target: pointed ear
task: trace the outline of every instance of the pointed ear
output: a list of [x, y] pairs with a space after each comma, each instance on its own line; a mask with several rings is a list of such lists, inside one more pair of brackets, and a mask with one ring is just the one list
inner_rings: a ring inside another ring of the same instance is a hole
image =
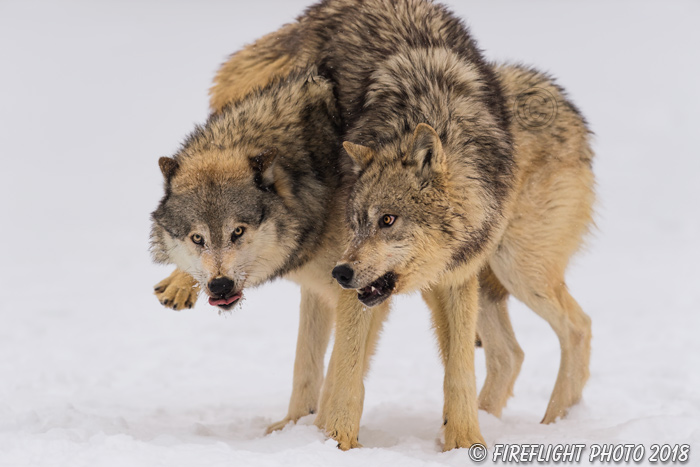
[[175, 159], [167, 157], [161, 157], [158, 162], [161, 171], [166, 181], [169, 182], [171, 178], [175, 175], [179, 167], [178, 163]]
[[419, 172], [426, 174], [433, 172], [443, 172], [446, 167], [446, 160], [442, 145], [438, 134], [429, 124], [421, 123], [416, 127], [413, 137], [413, 143], [411, 149], [407, 155], [408, 159], [413, 161], [418, 166]]
[[249, 159], [251, 167], [254, 173], [254, 181], [258, 187], [267, 191], [271, 189], [274, 183], [273, 165], [278, 155], [278, 150], [275, 148], [267, 148], [256, 156]]
[[371, 161], [373, 157], [373, 152], [371, 148], [357, 144], [356, 144], [347, 141], [343, 143], [343, 147], [350, 157], [354, 163], [357, 168], [362, 169], [366, 167]]

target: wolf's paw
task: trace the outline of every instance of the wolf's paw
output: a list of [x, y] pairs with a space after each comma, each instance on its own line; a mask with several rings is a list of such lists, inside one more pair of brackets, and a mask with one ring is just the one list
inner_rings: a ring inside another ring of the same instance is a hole
[[328, 435], [338, 442], [337, 447], [342, 450], [345, 451], [356, 448], [361, 448], [362, 446], [359, 442], [357, 437], [348, 434], [348, 433], [333, 432]]
[[[556, 385], [547, 408], [545, 415], [541, 422], [543, 424], [550, 424], [556, 422], [557, 419], [564, 418], [568, 413], [571, 407], [580, 402], [581, 398], [581, 394], [583, 387], [583, 383], [582, 383], [575, 387], [570, 386], [563, 389]], [[578, 378], [578, 381], [586, 382], [587, 376], [583, 378]]]
[[325, 433], [329, 437], [338, 442], [337, 447], [344, 451], [355, 448], [363, 447], [359, 442], [357, 433], [353, 433], [349, 430], [342, 428], [337, 424], [323, 422], [323, 419], [317, 420], [314, 424]]
[[[508, 392], [508, 388], [504, 387], [496, 387], [492, 384], [486, 384], [485, 382], [484, 387], [479, 395], [478, 402], [478, 408], [498, 418], [501, 418], [503, 408], [506, 406], [507, 400], [513, 394]], [[487, 378], [487, 383], [489, 382]]]
[[289, 424], [290, 422], [295, 423], [299, 420], [297, 419], [291, 418], [288, 416], [282, 420], [274, 423], [270, 425], [266, 428], [266, 434], [268, 435], [275, 431], [277, 431], [281, 430]]
[[159, 283], [154, 288], [154, 293], [162, 305], [179, 311], [185, 308], [192, 308], [196, 302], [200, 290], [196, 281], [188, 274], [178, 269], [176, 269], [170, 276]]
[[469, 448], [475, 444], [479, 444], [485, 447], [485, 441], [477, 429], [477, 431], [465, 429], [459, 430], [460, 429], [450, 428], [449, 425], [445, 427], [445, 442], [443, 445], [443, 452], [445, 452], [457, 448]]
[[479, 397], [479, 404], [478, 408], [500, 419], [502, 412], [502, 410], [505, 404], [500, 402], [501, 401], [496, 401], [492, 398], [485, 398]]
[[315, 413], [315, 409], [309, 409], [305, 410], [296, 408], [298, 409], [291, 409], [290, 413], [282, 420], [272, 424], [268, 426], [266, 430], [266, 434], [283, 429], [290, 423], [296, 424], [301, 418]]
[[554, 404], [550, 403], [544, 416], [540, 423], [545, 424], [549, 424], [553, 423], [557, 421], [557, 419], [564, 418], [568, 412], [568, 408], [574, 403], [560, 404]]

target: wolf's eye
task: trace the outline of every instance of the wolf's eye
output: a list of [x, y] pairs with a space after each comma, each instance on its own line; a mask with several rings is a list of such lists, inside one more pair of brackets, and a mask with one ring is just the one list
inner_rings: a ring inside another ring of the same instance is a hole
[[241, 226], [238, 226], [233, 232], [231, 238], [232, 241], [234, 241], [241, 237], [245, 232], [245, 227]]
[[379, 224], [381, 228], [385, 228], [390, 227], [393, 225], [396, 219], [396, 216], [387, 214], [383, 216], [380, 220]]
[[204, 238], [199, 234], [194, 234], [191, 236], [191, 240], [196, 244], [202, 246], [204, 245]]

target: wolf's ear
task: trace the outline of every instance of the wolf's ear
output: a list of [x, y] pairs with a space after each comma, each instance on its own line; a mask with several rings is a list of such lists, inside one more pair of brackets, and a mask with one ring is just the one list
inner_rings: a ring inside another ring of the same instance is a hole
[[249, 160], [254, 173], [254, 180], [256, 185], [260, 188], [268, 192], [274, 184], [274, 178], [273, 167], [278, 155], [278, 150], [275, 148], [268, 148]]
[[347, 141], [343, 143], [343, 147], [350, 157], [354, 163], [356, 167], [360, 169], [364, 169], [371, 161], [373, 157], [373, 152], [371, 148], [357, 144], [356, 144]]
[[161, 157], [158, 162], [161, 171], [166, 181], [168, 183], [178, 170], [179, 166], [178, 162], [175, 159], [167, 157]]
[[407, 159], [414, 162], [417, 166], [420, 173], [425, 174], [443, 172], [446, 168], [446, 160], [442, 145], [438, 134], [429, 124], [421, 123], [416, 127], [413, 137], [413, 143], [407, 155]]

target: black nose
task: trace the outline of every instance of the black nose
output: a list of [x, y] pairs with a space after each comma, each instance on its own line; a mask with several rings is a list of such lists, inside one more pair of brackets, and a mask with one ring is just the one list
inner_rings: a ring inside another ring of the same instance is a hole
[[222, 297], [226, 297], [234, 288], [234, 283], [231, 279], [224, 277], [219, 277], [209, 282], [208, 287], [212, 294]]
[[353, 269], [347, 264], [337, 265], [333, 270], [332, 273], [333, 278], [343, 287], [349, 287], [350, 283], [353, 279], [354, 273]]

